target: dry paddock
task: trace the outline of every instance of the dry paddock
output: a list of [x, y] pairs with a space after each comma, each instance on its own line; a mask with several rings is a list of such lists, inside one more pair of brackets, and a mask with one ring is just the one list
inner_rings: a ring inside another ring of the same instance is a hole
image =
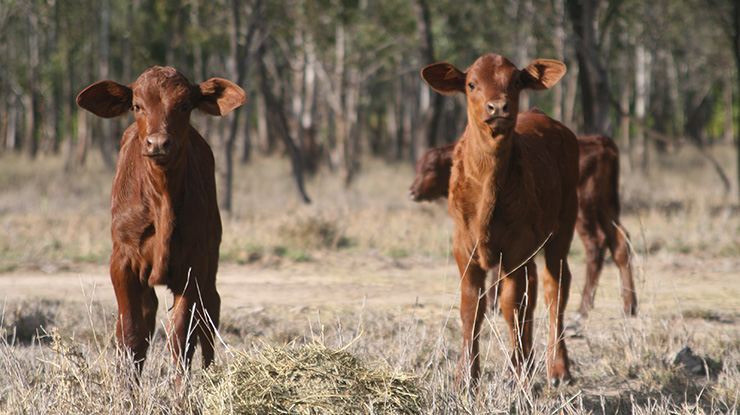
[[[454, 377], [460, 345], [457, 268], [448, 252], [451, 226], [442, 203], [414, 204], [404, 197], [413, 175], [412, 167], [366, 160], [356, 184], [345, 192], [338, 179], [323, 173], [309, 181], [308, 190], [315, 202], [311, 207], [298, 204], [284, 159], [262, 159], [238, 168], [234, 212], [226, 217], [218, 286], [224, 301], [216, 366], [230, 368], [243, 357], [270, 359], [267, 350], [315, 345], [352, 354], [368, 369], [412, 377], [419, 387], [418, 413], [638, 413], [738, 413], [740, 392], [740, 209], [732, 199], [724, 197], [708, 168], [683, 151], [660, 163], [647, 179], [635, 176], [625, 167], [622, 181], [623, 223], [631, 233], [640, 305], [638, 318], [625, 318], [620, 314], [617, 267], [607, 262], [596, 297], [596, 308], [588, 319], [575, 319], [585, 269], [582, 247], [574, 240], [571, 261], [575, 280], [567, 313], [567, 341], [576, 382], [556, 389], [546, 385], [542, 365], [546, 333], [543, 306], [538, 307], [536, 372], [531, 383], [519, 384], [507, 373], [508, 331], [497, 313], [488, 313], [482, 342], [483, 382], [477, 396], [457, 387]], [[186, 391], [175, 391], [163, 331], [158, 329], [141, 382], [131, 382], [129, 368], [115, 353], [114, 330], [115, 302], [107, 274], [109, 174], [93, 165], [87, 173], [61, 173], [61, 160], [51, 159], [36, 163], [5, 157], [0, 162], [0, 290], [2, 313], [0, 317], [0, 413], [214, 413], [210, 376], [196, 364]], [[395, 413], [381, 399], [359, 406], [366, 413]], [[160, 326], [165, 326], [170, 297], [160, 289]]]

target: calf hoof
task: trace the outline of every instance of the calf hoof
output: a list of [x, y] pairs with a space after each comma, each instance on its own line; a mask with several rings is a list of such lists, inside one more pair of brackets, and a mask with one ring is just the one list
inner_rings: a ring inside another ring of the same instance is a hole
[[557, 359], [552, 366], [548, 372], [548, 378], [550, 382], [553, 386], [566, 385], [570, 383], [572, 378], [567, 364], [564, 364], [563, 360]]
[[569, 378], [554, 378], [550, 379], [550, 383], [552, 387], [557, 388], [562, 386], [563, 387], [570, 385], [572, 381], [572, 378], [568, 377]]
[[625, 304], [624, 308], [624, 312], [626, 316], [632, 317], [636, 317], [638, 312], [638, 307], [637, 302], [634, 302], [629, 304]]

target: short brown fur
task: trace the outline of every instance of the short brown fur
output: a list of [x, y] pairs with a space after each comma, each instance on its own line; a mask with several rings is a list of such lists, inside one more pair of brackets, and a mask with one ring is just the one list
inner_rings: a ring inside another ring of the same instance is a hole
[[[595, 292], [604, 261], [604, 253], [607, 247], [611, 250], [613, 259], [619, 268], [622, 285], [623, 312], [627, 315], [635, 316], [637, 312], [637, 302], [629, 256], [629, 250], [627, 234], [619, 219], [620, 208], [618, 191], [619, 159], [617, 146], [610, 137], [602, 135], [578, 136], [580, 155], [579, 173], [580, 177], [578, 189], [579, 203], [578, 218], [576, 222], [576, 229], [586, 249], [587, 256], [586, 277], [579, 313], [585, 317], [593, 306]], [[417, 163], [416, 168], [417, 174], [409, 190], [409, 198], [414, 201], [429, 201], [448, 196], [449, 180], [455, 142], [426, 149]], [[531, 111], [538, 111], [533, 109], [519, 115], [519, 121]]]
[[448, 205], [455, 227], [453, 251], [461, 276], [461, 312], [463, 335], [463, 348], [458, 377], [463, 381], [468, 373], [473, 383], [477, 383], [480, 373], [478, 338], [486, 306], [486, 271], [499, 267], [502, 275], [500, 304], [503, 315], [509, 326], [512, 349], [511, 362], [518, 372], [528, 373], [528, 362], [531, 363], [533, 316], [537, 294], [537, 276], [533, 257], [543, 247], [545, 255], [545, 267], [542, 277], [546, 304], [550, 319], [550, 336], [546, 360], [548, 377], [554, 382], [570, 380], [569, 362], [563, 335], [563, 313], [567, 302], [571, 278], [567, 260], [577, 215], [578, 145], [574, 134], [566, 127], [543, 114], [533, 114], [521, 123], [517, 121], [520, 92], [524, 89], [542, 90], [552, 87], [565, 73], [565, 65], [557, 61], [537, 59], [521, 71], [504, 57], [490, 53], [481, 57], [464, 73], [448, 63], [433, 64], [422, 69], [422, 76], [431, 87], [442, 93], [464, 92], [467, 98], [468, 125], [454, 150]]
[[124, 133], [116, 172], [111, 193], [111, 230], [113, 249], [110, 260], [110, 273], [118, 304], [116, 335], [120, 345], [130, 350], [140, 371], [144, 362], [150, 339], [155, 330], [158, 301], [153, 286], [166, 285], [174, 294], [173, 310], [168, 329], [169, 346], [178, 367], [183, 370], [189, 366], [196, 344], [200, 341], [205, 367], [210, 364], [214, 355], [213, 334], [219, 323], [220, 298], [216, 290], [216, 277], [222, 229], [216, 196], [213, 153], [204, 139], [189, 123], [191, 111], [196, 108], [213, 115], [224, 115], [246, 102], [246, 95], [240, 87], [224, 79], [213, 78], [201, 84], [192, 84], [173, 68], [154, 67], [143, 73], [134, 84], [126, 86], [110, 81], [101, 81], [90, 86], [79, 94], [76, 104], [103, 118], [119, 116], [133, 109], [136, 120]]

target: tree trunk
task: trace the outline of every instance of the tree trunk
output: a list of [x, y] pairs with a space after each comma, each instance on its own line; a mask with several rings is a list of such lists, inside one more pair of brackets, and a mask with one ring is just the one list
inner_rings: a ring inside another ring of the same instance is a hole
[[281, 138], [290, 157], [292, 166], [293, 176], [295, 182], [300, 196], [303, 202], [307, 204], [311, 202], [305, 190], [303, 179], [303, 167], [300, 152], [293, 139], [290, 135], [290, 128], [284, 112], [283, 105], [275, 96], [271, 89], [266, 67], [264, 62], [265, 46], [261, 45], [258, 50], [256, 59], [259, 66], [260, 88], [265, 102], [266, 120], [266, 124], [270, 131]]
[[[101, 19], [100, 26], [100, 58], [98, 62], [99, 66], [99, 79], [104, 80], [109, 79], [110, 43], [110, 17], [111, 9], [110, 0], [102, 0], [100, 12]], [[112, 126], [113, 120], [99, 120], [101, 127], [99, 143], [103, 161], [106, 168], [110, 170], [115, 169], [114, 151]]]
[[40, 117], [38, 90], [39, 51], [38, 26], [38, 17], [33, 10], [28, 10], [27, 28], [28, 28], [29, 67], [28, 94], [26, 100], [26, 128], [24, 140], [25, 151], [30, 158], [35, 158], [38, 151], [38, 138], [39, 126], [41, 122]]
[[347, 72], [347, 83], [346, 83], [344, 104], [346, 145], [345, 150], [345, 159], [349, 166], [348, 171], [350, 175], [344, 184], [349, 185], [352, 180], [359, 167], [359, 156], [360, 152], [359, 143], [359, 136], [357, 132], [358, 122], [358, 117], [359, 99], [361, 83], [359, 70], [352, 66]]
[[9, 94], [7, 100], [8, 101], [7, 108], [7, 125], [5, 133], [5, 150], [9, 151], [13, 151], [16, 149], [17, 141], [17, 128], [18, 108], [19, 102], [17, 96], [14, 94]]
[[723, 84], [724, 117], [724, 126], [723, 143], [732, 144], [734, 135], [733, 116], [733, 105], [732, 82], [732, 74], [728, 67], [725, 73]]
[[621, 138], [619, 142], [622, 148], [621, 154], [631, 154], [630, 143], [630, 120], [628, 115], [630, 112], [630, 88], [625, 87], [620, 90], [620, 100], [619, 104], [621, 113], [620, 118], [620, 130]]
[[400, 109], [401, 81], [401, 75], [398, 75], [392, 82], [393, 86], [390, 91], [390, 97], [387, 102], [386, 107], [386, 130], [388, 137], [388, 142], [392, 158], [397, 161], [403, 159], [403, 143], [399, 118]]
[[[733, 2], [732, 31], [732, 38], [733, 50], [736, 63], [736, 66], [737, 86], [740, 87], [740, 2]], [[739, 129], [735, 140], [737, 160], [736, 159], [737, 186], [738, 196], [740, 199], [740, 129]], [[740, 125], [740, 112], [738, 112], [737, 121]]]
[[600, 133], [609, 135], [609, 111], [610, 107], [608, 73], [602, 59], [600, 47], [596, 33], [597, 21], [595, 2], [588, 0], [568, 0], [568, 9], [576, 37], [576, 54], [579, 64], [579, 83], [581, 91], [584, 134]]
[[[556, 20], [554, 46], [557, 60], [565, 63], [565, 44], [567, 37], [565, 27], [565, 11], [564, 0], [554, 0], [553, 5]], [[557, 120], [564, 122], [563, 116], [564, 92], [564, 82], [558, 82], [553, 88], [553, 106], [552, 117]], [[568, 67], [568, 72], [572, 71], [572, 67]]]
[[647, 111], [650, 85], [649, 74], [650, 63], [648, 54], [644, 46], [639, 41], [635, 47], [635, 115], [639, 122], [636, 133], [630, 146], [635, 158], [635, 166], [641, 173], [646, 174], [648, 171], [649, 158], [648, 153], [648, 145], [646, 136], [642, 126], [644, 124]]
[[[218, 191], [219, 207], [224, 212], [231, 212], [232, 208], [233, 159], [233, 152], [240, 111], [236, 110], [228, 116], [228, 126], [225, 131], [217, 134], [214, 141], [216, 164], [216, 182]], [[228, 60], [228, 70], [230, 79], [239, 85], [242, 71], [241, 60], [239, 54], [240, 10], [241, 0], [233, 0], [229, 3], [231, 8], [228, 14], [230, 54]]]
[[77, 111], [78, 117], [78, 132], [77, 147], [75, 153], [75, 162], [74, 164], [78, 169], [85, 165], [90, 142], [91, 140], [90, 128], [87, 122], [89, 118], [85, 111], [79, 110]]
[[316, 141], [316, 135], [314, 123], [316, 91], [316, 58], [314, 41], [312, 37], [308, 34], [305, 44], [305, 49], [306, 59], [303, 84], [304, 88], [303, 99], [299, 121], [300, 123], [299, 134], [304, 165], [308, 173], [315, 173], [318, 169], [320, 161], [320, 155], [321, 151]]
[[[63, 96], [62, 93], [62, 82], [57, 71], [52, 74], [52, 83], [50, 93], [46, 94], [46, 98], [44, 106], [46, 115], [43, 130], [41, 150], [43, 154], [58, 154], [61, 129], [59, 121], [61, 116]], [[59, 16], [59, 2], [52, 4], [54, 15], [49, 25], [47, 35], [47, 44], [45, 54], [47, 56], [53, 56], [58, 54], [58, 36], [59, 22], [57, 16]]]
[[406, 155], [407, 159], [413, 161], [417, 161], [417, 152], [416, 137], [413, 133], [415, 114], [418, 114], [418, 109], [413, 102], [409, 102], [408, 97], [416, 96], [418, 92], [412, 89], [412, 85], [420, 85], [414, 76], [414, 81], [411, 80], [409, 75], [404, 75], [402, 81], [402, 94], [400, 98], [401, 114], [401, 130], [400, 139], [404, 145], [402, 146], [408, 151]]
[[[415, 146], [421, 146], [422, 144], [427, 148], [437, 145], [438, 139], [439, 123], [444, 104], [443, 96], [433, 91], [429, 87], [420, 80], [416, 80], [421, 84], [420, 93], [421, 95], [419, 112], [420, 114], [420, 120], [414, 131], [416, 136], [414, 140]], [[414, 0], [412, 4], [416, 19], [416, 26], [420, 41], [420, 48], [421, 66], [425, 66], [436, 62], [429, 9], [428, 5], [426, 0]], [[415, 147], [412, 152], [413, 161], [415, 162], [415, 154], [419, 153], [423, 150]]]
[[4, 98], [0, 98], [0, 157], [5, 153], [6, 145], [7, 134], [8, 124], [8, 109], [8, 101], [7, 97], [2, 97]]
[[[523, 68], [531, 62], [535, 47], [535, 41], [533, 33], [534, 25], [534, 5], [532, 0], [519, 0], [517, 7], [510, 8], [516, 12], [512, 19], [515, 23], [514, 40], [514, 44], [517, 45], [516, 50], [515, 64]], [[519, 107], [522, 111], [530, 109], [530, 93], [520, 94], [520, 100]]]
[[571, 128], [575, 128], [576, 121], [575, 118], [575, 110], [578, 88], [578, 82], [580, 70], [579, 64], [575, 61], [569, 66], [568, 72], [565, 76], [565, 82], [563, 83], [565, 90], [565, 95], [563, 107], [564, 107], [562, 121], [566, 126], [574, 126]]

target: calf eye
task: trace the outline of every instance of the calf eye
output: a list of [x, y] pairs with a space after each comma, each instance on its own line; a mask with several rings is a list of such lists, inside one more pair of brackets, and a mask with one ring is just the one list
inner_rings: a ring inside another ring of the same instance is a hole
[[475, 87], [474, 83], [470, 82], [472, 83], [468, 83], [468, 86], [472, 91]]
[[133, 110], [136, 112], [138, 112], [142, 109], [141, 108], [138, 104], [134, 104], [133, 106]]
[[180, 111], [185, 112], [189, 111], [190, 107], [189, 103], [183, 103], [180, 107]]

